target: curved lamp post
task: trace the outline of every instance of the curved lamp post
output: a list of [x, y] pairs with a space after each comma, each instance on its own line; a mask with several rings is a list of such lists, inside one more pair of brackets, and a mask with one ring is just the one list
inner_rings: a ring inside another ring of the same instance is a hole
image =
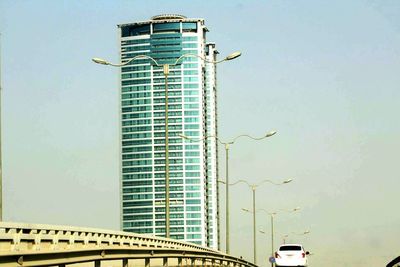
[[218, 136], [211, 135], [200, 139], [194, 139], [189, 137], [182, 134], [179, 136], [187, 140], [198, 142], [202, 141], [209, 138], [215, 138], [220, 144], [224, 146], [225, 150], [225, 157], [226, 155], [225, 164], [226, 164], [225, 168], [226, 174], [225, 178], [225, 182], [219, 180], [217, 181], [226, 184], [225, 189], [226, 191], [225, 198], [226, 210], [225, 208], [226, 214], [225, 222], [226, 224], [226, 252], [228, 255], [230, 251], [230, 247], [229, 245], [230, 241], [229, 228], [230, 230], [229, 219], [229, 185], [229, 151], [230, 145], [233, 145], [237, 139], [244, 137], [254, 140], [258, 141], [275, 135], [278, 131], [271, 131], [260, 137], [253, 137], [247, 134], [242, 134], [237, 136], [230, 141], [223, 142]]
[[169, 147], [168, 114], [168, 83], [169, 67], [176, 65], [185, 57], [195, 57], [199, 58], [205, 62], [209, 63], [216, 64], [226, 61], [232, 60], [240, 56], [242, 52], [234, 52], [223, 59], [219, 61], [211, 61], [201, 56], [194, 54], [188, 53], [184, 54], [177, 58], [175, 62], [171, 64], [160, 64], [158, 61], [151, 57], [146, 55], [138, 55], [124, 62], [120, 63], [111, 63], [103, 59], [99, 58], [92, 58], [92, 61], [98, 64], [114, 66], [115, 67], [121, 67], [129, 64], [130, 62], [141, 59], [148, 59], [152, 61], [155, 65], [159, 67], [163, 67], [163, 71], [165, 83], [165, 213], [166, 237], [169, 238], [170, 236], [170, 220], [169, 181]]
[[305, 235], [310, 233], [310, 230], [305, 230], [305, 231], [300, 233], [292, 232], [290, 234], [286, 234], [282, 236], [283, 240], [283, 244], [287, 243], [286, 242], [286, 238], [290, 235], [295, 235], [300, 236]]
[[252, 199], [253, 209], [252, 211], [244, 209], [245, 211], [254, 213], [253, 214], [253, 258], [254, 264], [257, 264], [256, 251], [256, 215], [255, 217], [256, 205], [255, 201], [256, 199], [256, 189], [260, 186], [266, 183], [269, 183], [275, 185], [281, 185], [289, 183], [293, 180], [291, 179], [287, 179], [281, 182], [275, 182], [271, 180], [266, 179], [257, 184], [251, 184], [249, 183], [245, 180], [240, 180], [228, 185], [235, 185], [239, 183], [244, 183], [248, 185], [248, 186], [252, 191]]
[[[255, 211], [262, 211], [269, 215], [270, 216], [271, 232], [271, 255], [273, 258], [274, 254], [274, 218], [276, 214], [284, 212], [289, 213], [295, 212], [300, 210], [301, 209], [298, 207], [294, 208], [289, 210], [283, 209], [271, 212], [264, 209], [259, 209]], [[250, 210], [246, 209], [241, 209], [248, 212], [252, 212]], [[273, 267], [273, 263], [271, 263], [271, 267]]]

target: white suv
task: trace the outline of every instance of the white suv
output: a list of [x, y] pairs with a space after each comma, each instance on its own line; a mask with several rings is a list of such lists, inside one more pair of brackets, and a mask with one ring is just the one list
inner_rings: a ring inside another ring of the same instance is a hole
[[275, 254], [275, 258], [276, 266], [282, 267], [285, 266], [307, 266], [308, 262], [307, 261], [307, 255], [309, 254], [308, 250], [307, 253], [302, 246], [303, 245], [295, 244], [285, 244], [280, 246], [278, 251]]

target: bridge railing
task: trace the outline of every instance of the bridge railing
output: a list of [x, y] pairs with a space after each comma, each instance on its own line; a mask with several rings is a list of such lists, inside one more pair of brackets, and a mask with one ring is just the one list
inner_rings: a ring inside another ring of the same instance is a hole
[[164, 238], [125, 232], [66, 226], [62, 226], [31, 224], [0, 222], [0, 267], [21, 266], [67, 266], [73, 264], [93, 263], [95, 267], [115, 265], [116, 260], [118, 266], [126, 267], [133, 266], [133, 262], [147, 267], [152, 266], [237, 266], [254, 267], [255, 265], [240, 258], [234, 257], [215, 250], [190, 243]]

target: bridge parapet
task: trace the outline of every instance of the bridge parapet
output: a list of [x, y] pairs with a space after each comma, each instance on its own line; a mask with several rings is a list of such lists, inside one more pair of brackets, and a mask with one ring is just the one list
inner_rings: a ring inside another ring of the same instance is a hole
[[209, 248], [190, 243], [164, 238], [118, 231], [114, 231], [90, 228], [34, 224], [0, 222], [0, 267], [7, 266], [66, 266], [70, 264], [93, 262], [95, 267], [99, 267], [103, 263], [117, 260], [121, 262], [119, 266], [128, 267], [134, 261], [143, 260], [143, 266], [151, 266], [153, 262], [162, 260], [162, 266], [169, 266], [173, 265], [184, 266], [184, 262], [190, 262], [190, 265], [236, 266], [254, 267], [255, 265], [240, 258], [237, 258]]

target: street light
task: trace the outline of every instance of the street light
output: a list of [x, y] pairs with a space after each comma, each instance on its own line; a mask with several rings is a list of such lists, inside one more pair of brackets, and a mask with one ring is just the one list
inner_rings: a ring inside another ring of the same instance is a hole
[[229, 228], [230, 230], [229, 221], [229, 185], [229, 147], [234, 144], [236, 140], [242, 137], [246, 137], [250, 139], [258, 141], [274, 135], [278, 132], [276, 131], [272, 131], [268, 132], [264, 135], [260, 137], [253, 137], [247, 134], [238, 135], [230, 141], [224, 142], [217, 136], [212, 136], [214, 135], [203, 137], [205, 138], [198, 139], [194, 139], [182, 134], [180, 135], [179, 136], [187, 140], [198, 142], [202, 141], [209, 138], [214, 138], [222, 145], [224, 145], [225, 149], [225, 154], [226, 158], [225, 160], [226, 168], [225, 166], [226, 175], [225, 179], [226, 179], [224, 183], [226, 184], [225, 191], [226, 192], [225, 196], [226, 210], [225, 208], [226, 216], [225, 220], [226, 226], [226, 253], [229, 254], [230, 249], [229, 245], [230, 241]]
[[253, 258], [254, 264], [257, 264], [256, 251], [257, 250], [256, 245], [256, 217], [255, 213], [256, 210], [255, 205], [256, 193], [256, 189], [260, 186], [265, 183], [270, 183], [274, 185], [281, 185], [289, 183], [293, 180], [291, 179], [287, 179], [283, 181], [278, 183], [271, 180], [266, 179], [257, 184], [251, 184], [246, 181], [247, 180], [240, 180], [228, 185], [234, 185], [239, 183], [243, 183], [247, 184], [252, 191], [252, 196], [253, 210], [251, 211], [247, 209], [242, 209], [245, 211], [254, 213], [253, 214]]
[[234, 59], [240, 56], [242, 52], [234, 52], [223, 59], [219, 61], [211, 61], [203, 57], [196, 54], [187, 53], [180, 56], [176, 60], [173, 64], [160, 64], [158, 61], [151, 57], [146, 55], [138, 55], [130, 59], [125, 62], [115, 64], [100, 58], [92, 58], [92, 61], [98, 64], [114, 66], [115, 67], [121, 67], [127, 65], [131, 62], [135, 60], [142, 59], [148, 59], [152, 61], [156, 66], [164, 68], [163, 69], [165, 84], [165, 213], [166, 237], [169, 238], [170, 236], [170, 222], [169, 183], [169, 144], [168, 117], [168, 83], [169, 67], [177, 65], [183, 58], [188, 57], [195, 57], [199, 58], [205, 62], [209, 63], [216, 64], [220, 63], [224, 61], [229, 61]]
[[283, 240], [283, 244], [286, 244], [286, 239], [290, 234], [299, 236], [305, 235], [310, 233], [310, 230], [306, 230], [306, 231], [300, 233], [292, 232], [289, 234], [286, 234], [282, 236]]
[[[296, 208], [288, 210], [282, 209], [275, 211], [271, 212], [264, 209], [259, 209], [255, 211], [262, 211], [266, 213], [270, 216], [271, 228], [271, 257], [274, 257], [274, 216], [279, 213], [285, 212], [290, 213], [300, 210], [299, 206], [298, 208], [297, 206]], [[248, 212], [252, 212], [250, 210], [246, 209], [241, 209]], [[271, 262], [271, 267], [273, 267], [273, 262]]]
[[179, 61], [185, 57], [197, 57], [208, 63], [218, 64], [224, 61], [229, 61], [241, 56], [241, 52], [237, 51], [236, 51], [227, 56], [223, 59], [219, 61], [212, 61], [208, 60], [205, 58], [196, 54], [188, 53], [184, 54], [178, 58], [176, 59], [175, 63], [171, 64], [160, 64], [153, 58], [149, 56], [145, 55], [138, 55], [122, 63], [112, 63], [105, 60], [101, 58], [92, 58], [92, 61], [98, 64], [107, 65], [118, 67], [124, 66], [129, 64], [131, 62], [138, 59], [149, 59], [153, 61], [156, 65], [160, 67], [165, 66], [172, 66], [177, 65]]

